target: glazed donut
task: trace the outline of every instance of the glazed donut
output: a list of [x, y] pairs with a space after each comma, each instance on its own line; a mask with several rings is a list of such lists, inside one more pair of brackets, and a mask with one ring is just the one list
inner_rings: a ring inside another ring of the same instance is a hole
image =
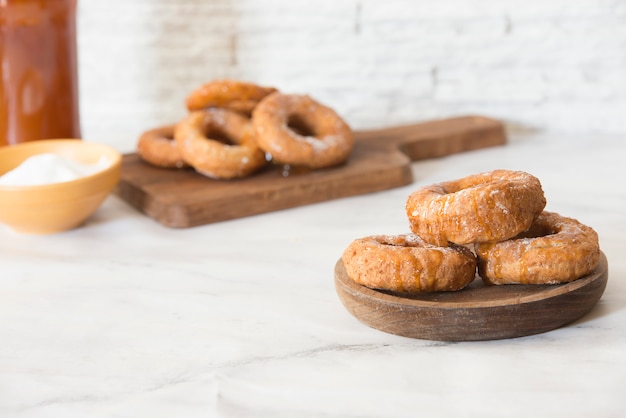
[[353, 133], [345, 121], [332, 109], [317, 102], [307, 95], [282, 94], [277, 92], [268, 96], [260, 102], [253, 112], [253, 122], [257, 136], [259, 147], [271, 155], [274, 161], [278, 163], [315, 169], [338, 165], [346, 161], [354, 144]]
[[256, 146], [252, 124], [250, 120], [241, 114], [226, 109], [212, 108], [204, 110], [192, 112], [179, 122], [175, 130], [175, 140], [185, 162], [192, 166], [197, 172], [211, 178], [229, 179], [244, 177], [262, 168], [266, 162], [264, 152]]
[[183, 159], [174, 139], [175, 124], [158, 127], [145, 131], [140, 137], [137, 144], [137, 152], [141, 159], [148, 163], [159, 167], [170, 168], [181, 168], [187, 166]]
[[478, 258], [478, 272], [486, 284], [552, 284], [569, 282], [591, 273], [599, 263], [600, 253], [597, 233], [591, 228], [574, 219], [565, 217], [558, 214], [544, 211], [537, 218], [529, 230], [510, 240], [496, 243], [482, 243], [475, 246]]
[[498, 170], [469, 176], [458, 180], [445, 182], [421, 188], [410, 195], [406, 203], [406, 210], [412, 231], [431, 244], [445, 246], [450, 242], [461, 245], [479, 242], [494, 242], [506, 240], [528, 229], [537, 215], [544, 209], [546, 202], [540, 182], [536, 177], [521, 171]]
[[266, 96], [276, 91], [274, 87], [263, 87], [247, 82], [231, 80], [215, 80], [204, 84], [190, 93], [186, 99], [186, 106], [189, 111], [193, 111], [200, 110], [211, 107], [216, 107], [225, 108], [243, 113], [249, 115], [258, 103]]
[[385, 235], [371, 236], [355, 240], [344, 251], [342, 259], [349, 277], [356, 282], [367, 287], [403, 293], [411, 293], [461, 290], [474, 280], [476, 273], [476, 258], [468, 248], [460, 246], [438, 247], [426, 243], [416, 235], [408, 234], [404, 235]]

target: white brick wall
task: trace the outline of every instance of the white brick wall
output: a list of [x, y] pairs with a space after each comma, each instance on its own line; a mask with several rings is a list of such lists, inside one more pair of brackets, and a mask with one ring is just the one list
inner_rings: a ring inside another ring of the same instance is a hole
[[79, 0], [79, 52], [82, 124], [85, 138], [112, 143], [125, 150], [132, 149], [139, 133], [152, 126], [177, 120], [184, 114], [183, 99], [190, 90], [207, 80], [225, 77], [238, 78], [275, 86], [286, 92], [307, 93], [338, 110], [356, 128], [380, 127], [460, 114], [479, 113], [502, 119], [512, 128], [575, 133], [626, 133], [626, 0], [348, 0], [170, 0]]

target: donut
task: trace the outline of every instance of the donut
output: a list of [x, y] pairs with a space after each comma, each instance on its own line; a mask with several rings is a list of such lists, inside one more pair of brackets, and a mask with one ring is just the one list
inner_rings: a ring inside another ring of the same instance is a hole
[[190, 165], [199, 173], [208, 177], [219, 179], [230, 179], [248, 176], [262, 168], [266, 162], [264, 152], [257, 147], [254, 137], [254, 131], [250, 119], [236, 112], [225, 109], [214, 108], [191, 112], [177, 124], [175, 131], [175, 139], [184, 161]]
[[402, 235], [380, 235], [364, 237], [351, 242], [342, 254], [342, 259], [349, 277], [356, 282], [367, 287], [402, 293], [416, 293], [460, 290], [474, 280], [476, 273], [476, 258], [468, 248], [460, 246], [437, 247], [426, 243], [416, 235], [412, 234]]
[[498, 285], [503, 284], [553, 284], [569, 282], [589, 274], [597, 267], [600, 257], [598, 235], [593, 229], [572, 218], [564, 217], [556, 213], [544, 211], [537, 218], [529, 230], [510, 240], [496, 243], [482, 243], [475, 246], [478, 259], [478, 272], [485, 283]]
[[497, 170], [473, 175], [453, 181], [444, 182], [420, 188], [409, 196], [406, 203], [406, 210], [409, 220], [411, 231], [417, 234], [425, 241], [435, 245], [446, 246], [449, 242], [461, 245], [480, 242], [494, 242], [506, 240], [528, 229], [545, 206], [546, 202], [540, 182], [536, 177], [521, 171]]
[[211, 107], [225, 108], [243, 113], [249, 115], [255, 107], [263, 98], [277, 90], [272, 87], [265, 87], [246, 82], [233, 80], [215, 80], [204, 84], [191, 92], [186, 99], [186, 106], [189, 111], [196, 111]]
[[319, 103], [307, 95], [284, 94], [276, 92], [263, 99], [254, 110], [252, 117], [259, 147], [268, 153], [276, 163], [316, 169], [338, 165], [346, 161], [354, 145], [353, 133], [347, 123], [332, 109]]
[[183, 160], [180, 152], [177, 147], [174, 137], [175, 124], [171, 124], [154, 128], [143, 132], [138, 141], [137, 146], [137, 152], [141, 159], [148, 163], [159, 167], [170, 168], [181, 168], [187, 165]]

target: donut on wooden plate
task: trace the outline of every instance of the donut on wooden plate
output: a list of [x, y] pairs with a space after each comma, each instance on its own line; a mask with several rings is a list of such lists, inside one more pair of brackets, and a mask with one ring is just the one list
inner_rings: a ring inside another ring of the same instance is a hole
[[371, 236], [355, 240], [345, 249], [342, 259], [349, 277], [356, 282], [367, 287], [405, 293], [411, 293], [460, 290], [474, 280], [476, 273], [476, 258], [468, 248], [460, 246], [438, 247], [426, 243], [416, 235], [408, 234], [404, 235], [383, 235]]
[[354, 145], [353, 133], [347, 123], [332, 109], [319, 103], [307, 95], [284, 94], [276, 92], [263, 99], [253, 111], [253, 122], [257, 136], [257, 142], [260, 148], [270, 154], [275, 162], [301, 167], [315, 169], [339, 165], [346, 161]]
[[246, 117], [236, 112], [225, 109], [213, 108], [205, 110], [190, 112], [175, 128], [175, 139], [184, 161], [190, 165], [199, 173], [211, 178], [228, 179], [245, 177], [262, 168], [266, 163], [264, 152], [258, 148], [255, 142], [255, 136], [251, 121]]
[[206, 108], [213, 107], [225, 108], [243, 113], [249, 115], [261, 99], [278, 90], [272, 87], [265, 87], [246, 82], [233, 80], [215, 80], [204, 84], [190, 93], [186, 99], [186, 106], [189, 111], [201, 110]]
[[166, 168], [180, 168], [188, 166], [183, 160], [180, 152], [174, 140], [174, 131], [176, 125], [172, 124], [159, 127], [145, 131], [140, 137], [137, 144], [137, 152], [141, 159], [153, 165]]
[[537, 215], [544, 209], [546, 202], [540, 182], [536, 177], [522, 171], [495, 170], [495, 171], [471, 175], [458, 180], [445, 182], [424, 187], [412, 193], [406, 203], [406, 211], [409, 219], [411, 230], [427, 242], [445, 247], [450, 242], [462, 245], [479, 242], [493, 242], [506, 240], [528, 229]]
[[510, 240], [496, 243], [482, 243], [475, 246], [478, 257], [478, 271], [483, 281], [489, 284], [552, 284], [572, 281], [590, 273], [597, 267], [600, 257], [598, 234], [591, 228], [574, 219], [565, 217], [555, 213], [544, 211], [537, 218], [529, 230]]

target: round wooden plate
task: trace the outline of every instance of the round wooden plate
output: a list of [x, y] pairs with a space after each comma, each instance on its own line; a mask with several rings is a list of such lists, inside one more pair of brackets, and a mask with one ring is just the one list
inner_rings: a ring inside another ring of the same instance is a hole
[[457, 292], [440, 292], [406, 296], [371, 289], [355, 283], [347, 274], [342, 261], [338, 261], [335, 268], [335, 285], [339, 298], [349, 312], [366, 325], [388, 333], [414, 338], [443, 341], [473, 341], [503, 339], [537, 334], [558, 328], [574, 321], [589, 312], [599, 300], [604, 291], [608, 278], [608, 263], [605, 255], [601, 253], [600, 263], [593, 273], [572, 282], [559, 285], [518, 285], [486, 286], [479, 277], [465, 289]]

